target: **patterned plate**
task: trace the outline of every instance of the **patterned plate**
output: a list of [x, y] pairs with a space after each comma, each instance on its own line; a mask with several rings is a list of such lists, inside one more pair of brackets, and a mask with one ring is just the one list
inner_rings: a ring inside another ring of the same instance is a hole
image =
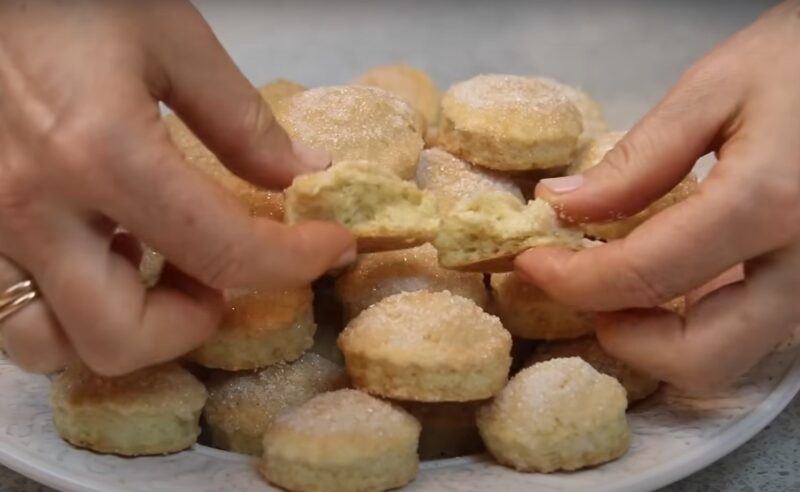
[[[546, 475], [517, 473], [494, 464], [486, 457], [464, 458], [425, 463], [415, 482], [403, 490], [478, 492], [501, 489], [505, 492], [564, 492], [568, 491], [619, 492], [653, 490], [680, 479], [704, 467], [738, 447], [769, 423], [790, 401], [800, 388], [800, 350], [787, 347], [777, 351], [727, 392], [703, 399], [685, 398], [666, 389], [631, 412], [630, 419], [634, 434], [633, 446], [623, 458], [609, 464], [580, 472]], [[207, 491], [250, 492], [272, 490], [257, 476], [252, 459], [200, 446], [188, 451], [167, 457], [129, 459], [98, 455], [67, 446], [55, 433], [48, 404], [48, 382], [46, 378], [22, 373], [0, 355], [0, 463], [49, 486], [71, 492], [131, 492], [145, 489], [150, 492]]]

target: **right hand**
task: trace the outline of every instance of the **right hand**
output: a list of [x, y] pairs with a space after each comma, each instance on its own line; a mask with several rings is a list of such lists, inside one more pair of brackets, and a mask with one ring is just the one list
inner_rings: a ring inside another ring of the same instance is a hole
[[[0, 291], [28, 275], [34, 279], [43, 298], [15, 314], [0, 325], [4, 346], [18, 365], [34, 372], [52, 372], [77, 358], [102, 375], [118, 375], [174, 358], [202, 343], [216, 328], [221, 315], [221, 288], [272, 289], [306, 285], [330, 268], [348, 262], [356, 253], [352, 236], [336, 224], [309, 223], [294, 227], [251, 217], [220, 185], [186, 164], [172, 144], [158, 111], [159, 100], [170, 106], [234, 173], [264, 188], [283, 188], [297, 174], [326, 167], [328, 158], [291, 142], [255, 89], [239, 71], [189, 1], [8, 0], [0, 4]], [[147, 291], [130, 256], [130, 240], [113, 236], [118, 224], [167, 257], [171, 264], [159, 285]]]

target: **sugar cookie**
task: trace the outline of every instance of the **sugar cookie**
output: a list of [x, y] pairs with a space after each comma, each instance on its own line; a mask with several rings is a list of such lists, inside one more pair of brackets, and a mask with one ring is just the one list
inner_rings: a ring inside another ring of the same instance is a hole
[[348, 372], [355, 386], [371, 393], [395, 399], [432, 402], [479, 400], [489, 398], [501, 390], [507, 379], [510, 366], [511, 335], [502, 327], [499, 319], [486, 313], [470, 300], [445, 291], [437, 292], [418, 291], [400, 293], [384, 299], [364, 311], [347, 325], [339, 339], [339, 345], [344, 353]]
[[555, 211], [543, 200], [532, 201], [525, 205], [512, 195], [494, 192], [482, 194], [460, 202], [445, 215], [433, 244], [438, 251], [440, 263], [443, 267], [466, 271], [500, 272], [513, 270], [513, 260], [515, 256], [532, 247], [558, 245], [578, 250], [582, 245], [583, 235], [579, 230], [563, 226], [558, 220]]
[[[696, 176], [689, 174], [672, 190], [645, 209], [630, 217], [609, 223], [583, 224], [582, 227], [587, 235], [598, 239], [609, 240], [619, 239], [625, 237], [637, 227], [660, 212], [686, 199], [696, 191], [698, 184]], [[581, 150], [569, 173], [574, 174], [583, 172], [600, 163], [602, 159], [624, 136], [626, 132], [611, 132], [598, 135]]]
[[177, 452], [193, 446], [200, 432], [199, 419], [207, 395], [203, 385], [185, 369], [174, 363], [142, 370], [126, 376], [111, 378], [98, 376], [81, 366], [71, 366], [57, 376], [52, 383], [50, 400], [56, 430], [63, 439], [75, 446], [99, 452], [126, 456], [159, 455]]
[[268, 481], [284, 489], [308, 492], [370, 492], [387, 490], [405, 485], [415, 478], [418, 467], [417, 448], [421, 425], [406, 412], [390, 404], [355, 390], [345, 389], [316, 396], [298, 408], [283, 414], [276, 419], [264, 438], [264, 451], [259, 470]]
[[276, 363], [295, 360], [313, 344], [313, 337], [316, 327], [313, 317], [312, 304], [313, 293], [309, 287], [262, 293], [252, 293], [229, 297], [227, 310], [218, 332], [202, 346], [186, 356], [189, 360], [206, 367], [233, 371], [259, 369]]
[[527, 362], [528, 366], [556, 358], [579, 357], [599, 372], [615, 378], [625, 388], [628, 402], [633, 403], [648, 397], [656, 391], [660, 384], [658, 380], [635, 370], [605, 352], [595, 337], [585, 337], [577, 339], [548, 342], [537, 347], [536, 351]]
[[603, 114], [602, 108], [598, 102], [593, 99], [589, 93], [579, 88], [565, 84], [555, 80], [546, 78], [538, 78], [540, 81], [551, 84], [557, 89], [561, 91], [580, 113], [582, 120], [583, 132], [581, 136], [581, 140], [586, 141], [597, 135], [608, 131], [608, 126]]
[[537, 287], [526, 282], [513, 273], [492, 275], [491, 282], [494, 311], [509, 331], [515, 336], [528, 339], [550, 339], [577, 338], [594, 332], [595, 324], [591, 313], [583, 312], [550, 298], [546, 293]]
[[505, 192], [515, 197], [522, 203], [526, 202], [520, 189], [511, 178], [505, 175], [472, 165], [441, 149], [427, 149], [421, 153], [416, 176], [417, 183], [420, 188], [434, 193], [437, 197], [440, 213], [445, 214], [461, 200], [473, 197], [485, 192]]
[[499, 463], [522, 471], [547, 473], [559, 470], [575, 470], [615, 459], [623, 455], [630, 445], [631, 435], [625, 413], [627, 403], [624, 389], [614, 378], [599, 373], [580, 358], [574, 357], [539, 363], [518, 373], [492, 402], [478, 411], [477, 422], [480, 433], [489, 451]]
[[209, 428], [213, 445], [218, 448], [245, 454], [260, 456], [263, 451], [263, 437], [275, 418], [283, 413], [299, 406], [319, 394], [347, 387], [347, 378], [344, 369], [316, 354], [307, 353], [292, 363], [279, 363], [257, 372], [242, 372], [228, 373], [217, 371], [211, 376], [207, 384], [209, 396], [204, 412], [205, 420]]
[[343, 161], [364, 160], [391, 171], [405, 179], [413, 178], [419, 154], [424, 145], [419, 113], [402, 99], [381, 89], [363, 86], [343, 86], [310, 89], [279, 101], [275, 106], [275, 117], [293, 138], [312, 148], [323, 150], [330, 154], [334, 166]]
[[347, 319], [352, 319], [365, 309], [383, 299], [397, 293], [424, 290], [433, 292], [447, 290], [454, 294], [471, 299], [480, 307], [486, 307], [488, 303], [488, 295], [484, 282], [483, 275], [476, 273], [464, 273], [445, 269], [439, 266], [435, 248], [429, 244], [410, 249], [361, 255], [357, 260], [336, 282], [336, 292], [344, 307]]
[[310, 220], [330, 220], [338, 222], [346, 227], [356, 236], [360, 253], [405, 248], [427, 242], [433, 238], [439, 225], [439, 220], [435, 196], [418, 189], [413, 183], [401, 179], [388, 170], [363, 161], [343, 162], [326, 170], [297, 177], [286, 191], [286, 223], [293, 224]]
[[428, 74], [417, 68], [403, 64], [391, 64], [377, 66], [367, 71], [352, 82], [356, 85], [363, 85], [381, 88], [406, 100], [411, 106], [422, 114], [428, 127], [435, 127], [438, 123], [440, 107], [441, 94], [435, 83]]
[[437, 145], [472, 163], [503, 171], [517, 171], [549, 168], [569, 163], [583, 130], [580, 113], [563, 92], [551, 84], [531, 77], [504, 75], [482, 75], [452, 86], [442, 98], [442, 113]]

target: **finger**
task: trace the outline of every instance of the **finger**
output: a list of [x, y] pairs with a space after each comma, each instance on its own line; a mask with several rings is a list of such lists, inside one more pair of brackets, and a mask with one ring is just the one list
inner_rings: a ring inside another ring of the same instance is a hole
[[351, 261], [355, 251], [355, 241], [347, 230], [333, 223], [310, 223], [297, 226], [289, 226], [266, 219], [251, 217], [240, 203], [209, 177], [185, 164], [162, 130], [142, 135], [141, 141], [152, 142], [146, 147], [138, 142], [119, 142], [116, 152], [126, 159], [103, 170], [104, 177], [86, 192], [98, 208], [144, 242], [161, 253], [182, 270], [210, 286], [220, 288], [259, 288], [268, 289], [294, 287], [308, 284], [328, 270]]
[[792, 297], [800, 285], [800, 255], [793, 251], [794, 258], [789, 261], [787, 252], [775, 254], [762, 265], [749, 269], [747, 280], [729, 284], [709, 294], [689, 309], [685, 319], [664, 310], [634, 310], [611, 314], [604, 314], [599, 317], [597, 335], [604, 348], [612, 355], [636, 368], [692, 393], [700, 394], [717, 389], [729, 383], [752, 367], [786, 337], [800, 321], [800, 311]]
[[110, 249], [110, 240], [79, 221], [63, 224], [51, 247], [58, 252], [58, 256], [47, 260], [36, 256], [46, 254], [44, 247], [30, 254], [39, 261], [31, 263], [32, 272], [37, 279], [41, 291], [52, 307], [78, 357], [97, 373], [112, 376], [128, 373], [143, 367], [171, 360], [197, 347], [215, 331], [221, 316], [222, 301], [219, 293], [184, 276], [176, 280], [176, 274], [166, 274], [163, 281], [152, 289], [146, 289], [135, 266], [126, 258]]
[[[65, 367], [74, 356], [70, 346], [59, 325], [42, 298], [24, 307], [0, 323], [4, 349], [16, 365], [29, 372], [44, 374], [55, 372]], [[7, 287], [26, 279], [24, 273], [15, 265], [4, 257], [0, 256], [0, 286]]]
[[633, 307], [652, 307], [697, 288], [736, 264], [787, 244], [799, 232], [800, 210], [796, 205], [799, 198], [800, 168], [784, 165], [785, 141], [781, 132], [760, 130], [727, 146], [718, 165], [700, 186], [698, 193], [663, 211], [637, 228], [626, 238], [575, 253], [549, 248], [537, 248], [518, 257], [516, 265], [520, 274], [560, 300], [590, 310], [615, 310]]
[[734, 80], [721, 81], [722, 73], [702, 61], [678, 82], [664, 99], [622, 138], [620, 142], [606, 155], [598, 165], [579, 175], [541, 180], [536, 189], [536, 195], [555, 205], [565, 219], [577, 222], [598, 222], [632, 215], [642, 210], [676, 186], [690, 171], [698, 158], [705, 154], [732, 112], [741, 90]]
[[699, 288], [692, 291], [686, 294], [686, 304], [690, 306], [698, 302], [707, 295], [727, 285], [744, 280], [744, 266], [739, 264], [721, 274], [709, 282]]
[[[167, 38], [151, 39], [159, 47], [155, 52], [164, 76], [160, 87], [156, 88], [156, 96], [165, 101], [232, 171], [249, 181], [265, 187], [287, 187], [297, 174], [319, 170], [327, 166], [330, 160], [326, 153], [309, 149], [297, 143], [293, 143], [274, 117], [269, 107], [236, 66], [200, 15], [188, 2], [153, 2], [154, 7], [160, 10], [159, 17], [169, 28], [157, 31]], [[182, 29], [174, 29], [173, 25], [180, 25]]]
[[110, 249], [129, 261], [133, 265], [138, 265], [141, 263], [143, 255], [143, 250], [139, 241], [133, 235], [126, 233], [117, 233], [113, 235]]

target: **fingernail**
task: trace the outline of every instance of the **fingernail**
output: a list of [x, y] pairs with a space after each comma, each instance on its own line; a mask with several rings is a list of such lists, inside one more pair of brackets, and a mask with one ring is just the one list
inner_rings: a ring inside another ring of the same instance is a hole
[[343, 268], [353, 263], [356, 259], [357, 253], [355, 248], [351, 248], [344, 253], [342, 255], [335, 264], [334, 268], [338, 269], [339, 268]]
[[584, 181], [584, 177], [579, 174], [575, 175], [553, 178], [542, 179], [539, 183], [545, 187], [551, 192], [557, 194], [561, 194], [574, 191], [582, 185]]
[[318, 171], [326, 168], [331, 164], [331, 159], [328, 153], [322, 150], [313, 149], [296, 141], [292, 141], [292, 148], [294, 153], [305, 167], [312, 171]]

